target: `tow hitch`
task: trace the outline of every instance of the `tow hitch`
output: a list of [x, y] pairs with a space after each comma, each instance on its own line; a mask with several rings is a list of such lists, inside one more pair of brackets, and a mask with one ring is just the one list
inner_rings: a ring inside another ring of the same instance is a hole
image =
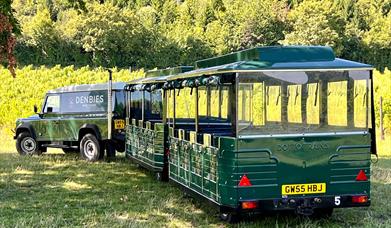
[[314, 214], [314, 202], [319, 203], [317, 201], [321, 200], [317, 198], [313, 199], [305, 199], [297, 206], [296, 211], [297, 214], [306, 216], [310, 216]]

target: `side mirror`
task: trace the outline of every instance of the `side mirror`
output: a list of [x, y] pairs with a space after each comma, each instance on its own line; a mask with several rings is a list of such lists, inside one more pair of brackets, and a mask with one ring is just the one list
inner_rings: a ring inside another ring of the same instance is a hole
[[37, 115], [38, 109], [36, 105], [35, 104], [34, 107], [34, 113], [36, 113]]

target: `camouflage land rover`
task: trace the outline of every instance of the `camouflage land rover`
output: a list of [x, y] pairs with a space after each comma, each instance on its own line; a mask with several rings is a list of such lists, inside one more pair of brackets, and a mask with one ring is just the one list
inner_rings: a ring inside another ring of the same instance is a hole
[[[125, 150], [124, 144], [125, 136], [124, 126], [125, 124], [125, 106], [124, 83], [113, 83], [111, 87], [112, 95], [112, 113], [108, 112], [108, 98], [110, 93], [108, 91], [108, 84], [77, 85], [59, 88], [48, 92], [45, 97], [41, 111], [38, 114], [38, 108], [34, 106], [35, 115], [17, 120], [14, 139], [16, 139], [16, 148], [20, 155], [33, 154], [40, 154], [47, 151], [47, 147], [56, 148], [62, 148], [64, 152], [80, 151], [81, 156], [86, 160], [93, 161], [103, 158], [105, 149], [108, 157], [115, 156], [115, 150], [122, 152]], [[110, 125], [108, 118], [113, 119]], [[108, 132], [112, 132], [110, 136]]]

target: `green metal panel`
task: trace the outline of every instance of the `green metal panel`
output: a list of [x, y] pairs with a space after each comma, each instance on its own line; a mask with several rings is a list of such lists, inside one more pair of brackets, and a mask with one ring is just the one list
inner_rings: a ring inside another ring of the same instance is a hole
[[61, 136], [62, 140], [67, 141], [77, 141], [78, 139], [79, 130], [87, 123], [91, 125], [96, 125], [99, 130], [101, 138], [102, 139], [107, 139], [108, 137], [107, 117], [98, 117], [94, 118], [88, 117], [80, 117], [78, 118], [73, 115], [71, 116], [66, 116], [64, 115], [59, 122], [59, 126], [61, 129]]
[[217, 172], [218, 162], [218, 148], [203, 145], [169, 136], [169, 143], [170, 154], [169, 159], [169, 173], [170, 179], [186, 187], [215, 202], [219, 202], [218, 184], [218, 176]]
[[163, 170], [164, 162], [164, 125], [160, 123], [154, 123], [154, 130], [149, 129], [134, 125], [128, 125], [126, 128], [126, 152], [128, 156], [137, 163], [151, 170], [160, 172]]
[[205, 68], [222, 65], [228, 64], [236, 62], [247, 61], [255, 61], [272, 63], [291, 62], [306, 62], [329, 61], [333, 61], [335, 58], [333, 51], [330, 47], [320, 46], [272, 46], [268, 47], [261, 47], [244, 50], [217, 57], [201, 60], [196, 62], [196, 68]]
[[175, 67], [163, 69], [150, 70], [145, 73], [145, 77], [155, 77], [164, 76], [173, 75], [177, 74], [182, 73], [193, 70], [195, 68], [192, 66], [177, 66], [179, 67]]
[[283, 137], [257, 138], [251, 139], [238, 139], [238, 148], [235, 152], [237, 156], [236, 160], [237, 172], [232, 174], [236, 187], [242, 175], [246, 174], [253, 186], [249, 187], [237, 187], [238, 191], [238, 200], [253, 199], [270, 199], [283, 197], [281, 190], [282, 185], [287, 184], [326, 183], [326, 193], [321, 195], [370, 194], [370, 185], [369, 181], [358, 182], [355, 179], [360, 170], [364, 170], [369, 178], [370, 176], [370, 137], [367, 133], [366, 135], [346, 135]]
[[237, 172], [237, 139], [230, 137], [219, 137], [219, 151], [220, 149], [218, 160], [218, 170], [219, 188], [218, 190], [220, 194], [220, 203], [223, 205], [230, 206], [236, 208], [238, 205], [238, 193], [236, 187], [238, 183], [235, 175]]
[[[350, 135], [307, 136], [254, 138], [250, 139], [237, 139], [229, 137], [219, 137], [219, 148], [209, 147], [173, 137], [170, 137], [170, 144], [169, 173], [171, 179], [215, 202], [225, 206], [238, 207], [240, 201], [249, 200], [257, 200], [280, 199], [284, 197], [281, 192], [282, 184], [326, 183], [326, 194], [309, 194], [312, 195], [327, 196], [363, 194], [370, 194], [370, 181], [357, 182], [355, 178], [360, 170], [364, 170], [370, 179], [370, 135]], [[245, 173], [253, 185], [249, 187], [238, 187], [239, 181]], [[304, 195], [297, 195], [291, 197], [301, 197]]]

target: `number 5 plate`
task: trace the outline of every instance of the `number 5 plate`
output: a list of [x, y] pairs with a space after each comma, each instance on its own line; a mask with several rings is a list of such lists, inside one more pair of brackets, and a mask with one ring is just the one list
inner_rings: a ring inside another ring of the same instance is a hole
[[282, 185], [282, 195], [289, 195], [304, 194], [308, 194], [325, 193], [326, 191], [326, 184], [324, 183], [311, 183], [309, 184], [296, 184]]

